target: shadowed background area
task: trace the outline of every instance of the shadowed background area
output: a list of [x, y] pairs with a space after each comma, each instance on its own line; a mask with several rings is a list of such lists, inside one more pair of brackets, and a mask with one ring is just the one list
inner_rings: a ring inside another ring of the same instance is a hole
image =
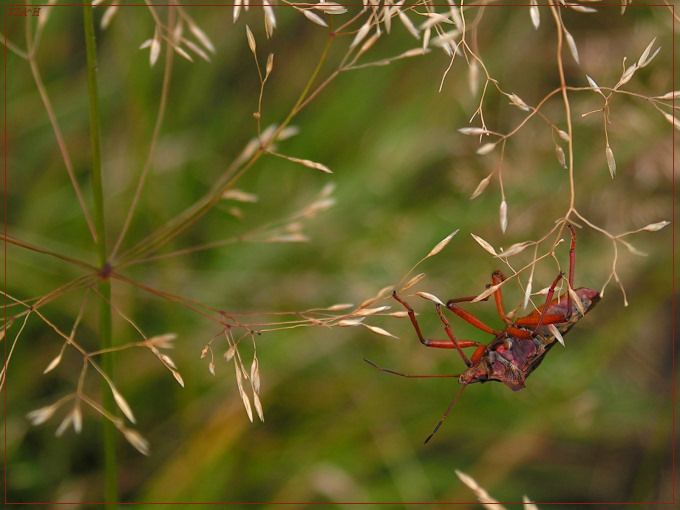
[[[227, 502], [474, 502], [474, 496], [454, 475], [456, 468], [471, 475], [498, 500], [578, 503], [670, 501], [672, 486], [672, 227], [624, 238], [647, 256], [638, 256], [589, 227], [577, 229], [575, 285], [601, 290], [614, 264], [630, 305], [612, 279], [601, 302], [551, 351], [520, 393], [496, 383], [468, 387], [437, 434], [426, 446], [422, 444], [460, 387], [455, 379], [409, 380], [377, 371], [362, 360], [409, 374], [458, 374], [465, 368], [455, 351], [423, 348], [407, 319], [379, 315], [365, 320], [399, 337], [380, 336], [363, 327], [308, 327], [268, 332], [256, 337], [265, 421], [250, 424], [236, 387], [233, 364], [222, 358], [227, 342], [215, 339], [215, 377], [200, 354], [220, 326], [185, 307], [114, 280], [113, 302], [149, 336], [177, 333], [171, 356], [186, 385], [183, 389], [147, 349], [125, 349], [116, 358], [116, 384], [137, 416], [137, 428], [151, 443], [148, 458], [119, 440], [122, 501], [156, 503]], [[409, 292], [426, 291], [443, 299], [480, 294], [494, 270], [513, 271], [481, 248], [470, 232], [498, 247], [543, 237], [570, 206], [569, 179], [555, 156], [554, 133], [538, 115], [507, 142], [501, 170], [509, 220], [505, 235], [499, 227], [500, 188], [497, 171], [484, 194], [469, 200], [480, 181], [499, 164], [500, 151], [477, 156], [478, 138], [460, 134], [479, 105], [480, 93], [470, 92], [468, 65], [459, 56], [438, 91], [449, 58], [438, 48], [426, 55], [342, 73], [316, 96], [292, 122], [300, 133], [277, 144], [277, 152], [325, 164], [333, 175], [265, 154], [235, 185], [258, 199], [253, 202], [224, 201], [165, 248], [165, 253], [232, 237], [238, 242], [134, 266], [121, 271], [128, 279], [236, 314], [259, 330], [296, 317], [274, 315], [363, 301], [403, 279], [413, 265], [453, 230], [461, 229], [444, 250], [418, 267], [427, 276]], [[166, 114], [150, 174], [126, 243], [129, 247], [202, 197], [255, 134], [259, 80], [243, 26], [247, 22], [255, 35], [260, 66], [273, 51], [275, 64], [262, 98], [262, 126], [282, 123], [315, 69], [329, 33], [290, 8], [276, 8], [277, 26], [272, 39], [265, 38], [261, 9], [253, 7], [233, 25], [231, 7], [186, 9], [216, 47], [211, 62], [175, 58]], [[16, 502], [101, 500], [101, 417], [84, 407], [83, 433], [54, 436], [63, 411], [43, 425], [32, 427], [25, 415], [75, 390], [83, 359], [68, 348], [58, 368], [42, 376], [64, 341], [34, 316], [19, 337], [7, 374], [7, 500]], [[643, 98], [619, 95], [610, 102], [608, 133], [618, 170], [613, 180], [607, 168], [602, 113], [603, 100], [596, 92], [583, 90], [570, 93], [575, 146], [575, 207], [590, 221], [615, 236], [672, 217], [673, 127]], [[14, 238], [94, 263], [92, 243], [27, 63], [7, 52], [7, 229]], [[148, 150], [159, 103], [165, 53], [150, 70], [147, 50], [136, 49], [153, 34], [153, 20], [142, 7], [125, 7], [98, 36], [107, 227], [113, 245], [121, 229]], [[661, 53], [623, 88], [648, 97], [672, 91], [673, 19], [668, 8], [630, 7], [623, 16], [617, 6], [588, 15], [567, 10], [563, 17], [579, 48], [580, 65], [564, 52], [566, 82], [586, 88], [586, 72], [602, 87], [614, 85], [621, 74], [623, 57], [634, 63], [654, 36]], [[540, 28], [533, 29], [527, 7], [489, 7], [466, 14], [477, 25], [474, 46], [492, 77], [532, 106], [558, 87], [555, 24], [543, 8]], [[81, 8], [61, 7], [50, 13], [37, 61], [74, 163], [76, 175], [90, 204], [88, 110]], [[46, 294], [83, 272], [51, 256], [7, 245], [7, 293], [21, 300]], [[332, 182], [335, 205], [300, 223], [308, 243], [244, 242], [237, 238], [307, 207]], [[490, 86], [483, 108], [488, 129], [509, 133], [527, 116]], [[392, 57], [420, 45], [396, 18], [389, 36], [382, 36], [360, 63]], [[78, 290], [54, 300], [40, 311], [63, 331], [70, 332], [85, 293]], [[550, 257], [536, 266], [533, 289], [546, 288], [568, 263], [568, 242], [555, 250], [559, 266]], [[426, 337], [443, 338], [445, 334], [431, 302], [409, 296]], [[97, 296], [90, 295], [78, 338], [87, 349], [97, 349]], [[331, 73], [354, 35], [335, 39], [317, 84]], [[558, 93], [541, 108], [543, 115], [565, 130], [564, 105]], [[492, 302], [462, 305], [494, 328], [502, 327]], [[457, 337], [488, 342], [490, 337], [451, 315]], [[114, 334], [118, 345], [141, 340], [129, 324], [116, 316]], [[524, 291], [515, 281], [503, 288], [507, 311], [522, 305]], [[533, 260], [533, 247], [509, 260], [516, 270]], [[24, 19], [8, 24], [8, 37], [20, 43]], [[88, 377], [85, 391], [99, 400], [100, 380]], [[253, 345], [247, 338], [239, 349], [249, 368]], [[16, 322], [7, 333], [11, 342], [19, 326]], [[377, 304], [402, 309], [391, 300]]]

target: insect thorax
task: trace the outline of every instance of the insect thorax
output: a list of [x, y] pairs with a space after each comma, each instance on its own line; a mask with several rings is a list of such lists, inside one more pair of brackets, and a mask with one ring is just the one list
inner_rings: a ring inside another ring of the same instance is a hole
[[525, 387], [524, 382], [527, 376], [539, 365], [546, 353], [553, 346], [543, 334], [539, 334], [531, 338], [516, 338], [505, 335], [497, 337], [483, 357], [474, 365], [461, 374], [459, 381], [462, 385], [493, 380], [503, 383], [514, 391], [518, 391]]

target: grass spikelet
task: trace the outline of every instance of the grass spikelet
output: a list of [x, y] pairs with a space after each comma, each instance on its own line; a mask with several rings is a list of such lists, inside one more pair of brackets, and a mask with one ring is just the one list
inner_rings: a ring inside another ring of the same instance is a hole
[[323, 0], [312, 6], [314, 9], [319, 10], [327, 14], [334, 15], [343, 14], [347, 12], [347, 8], [343, 5], [339, 3], [335, 2], [329, 2]]
[[359, 50], [357, 54], [357, 57], [368, 51], [375, 43], [382, 34], [382, 33], [378, 31], [372, 35], [369, 39], [365, 41]]
[[561, 146], [557, 145], [555, 147], [557, 159], [561, 166], [565, 169], [567, 169], [566, 159], [564, 151]]
[[498, 256], [497, 252], [495, 250], [492, 245], [482, 238], [472, 233], [471, 234], [471, 235], [476, 242], [489, 253], [496, 257]]
[[476, 198], [484, 192], [488, 186], [488, 185], [493, 174], [489, 174], [488, 176], [481, 180], [474, 191], [470, 197], [470, 201]]
[[564, 340], [562, 335], [559, 331], [554, 324], [550, 324], [549, 326], [548, 324], [548, 329], [550, 330], [551, 334], [555, 336], [556, 340], [563, 346], [565, 346]]
[[621, 240], [619, 240], [629, 251], [631, 253], [634, 255], [644, 257], [648, 256], [649, 255], [645, 252], [641, 251], [634, 247], [631, 243]]
[[245, 26], [246, 32], [248, 44], [251, 51], [256, 58], [256, 52], [256, 42], [253, 34], [248, 25]]
[[509, 99], [510, 99], [512, 104], [513, 104], [519, 108], [524, 111], [530, 111], [531, 109], [519, 96], [514, 93], [509, 94]]
[[231, 345], [224, 354], [224, 357], [227, 362], [233, 358], [236, 351], [236, 345]]
[[176, 366], [173, 360], [168, 356], [159, 352], [154, 352], [157, 356], [164, 364], [173, 369], [176, 369]]
[[478, 302], [486, 299], [502, 286], [505, 282], [510, 281], [508, 280], [504, 280], [504, 281], [498, 284], [490, 286], [488, 288], [473, 299], [472, 302]]
[[177, 370], [170, 369], [173, 376], [180, 385], [182, 387], [184, 387], [184, 383], [183, 379]]
[[670, 222], [666, 220], [662, 221], [650, 224], [642, 228], [642, 230], [653, 232], [658, 231], [670, 224]]
[[356, 314], [354, 315], [363, 316], [368, 316], [376, 314], [384, 311], [390, 308], [389, 306], [379, 306], [381, 307], [369, 308], [363, 308], [354, 313]]
[[73, 413], [73, 427], [76, 434], [80, 434], [82, 430], [82, 414], [80, 404], [80, 400], [77, 399], [74, 406]]
[[215, 53], [215, 48], [210, 39], [195, 23], [191, 22], [188, 25], [190, 30], [199, 42], [205, 48], [212, 53]]
[[443, 249], [450, 241], [459, 231], [459, 228], [454, 231], [436, 245], [424, 258], [425, 259], [433, 256], [437, 254], [443, 250]]
[[610, 174], [612, 178], [613, 179], [616, 173], [616, 164], [613, 152], [609, 145], [607, 145], [605, 150], [607, 163]]
[[357, 32], [355, 36], [350, 45], [350, 49], [352, 49], [358, 45], [366, 36], [369, 32], [371, 28], [371, 23], [367, 21], [367, 22], [363, 24]]
[[61, 361], [63, 354], [63, 348], [58, 355], [50, 362], [43, 372], [43, 374], [46, 374], [52, 370], [57, 366], [58, 366]]
[[575, 304], [581, 315], [585, 315], [586, 311], [581, 300], [576, 293], [572, 288], [568, 286], [568, 292], [571, 298], [571, 301]]
[[177, 53], [181, 56], [187, 60], [188, 60], [193, 63], [193, 58], [184, 50], [179, 46], [176, 45], [172, 47], [175, 51]]
[[211, 350], [210, 345], [206, 345], [203, 349], [200, 356], [201, 359], [207, 356], [208, 352], [212, 351]]
[[597, 92], [602, 95], [604, 95], [601, 90], [597, 83], [595, 82], [593, 78], [586, 74], [586, 78], [590, 86]]
[[490, 132], [487, 130], [483, 128], [479, 127], [462, 127], [464, 128], [459, 128], [458, 130], [461, 134], [474, 136], [481, 135], [489, 134]]
[[563, 27], [564, 34], [567, 44], [572, 55], [577, 64], [580, 63], [579, 58], [578, 50], [575, 41], [573, 37], [567, 29]]
[[301, 164], [307, 167], [320, 170], [326, 173], [332, 174], [333, 172], [327, 167], [323, 164], [306, 159], [302, 159], [283, 155], [269, 152], [270, 153], [289, 160], [289, 161]]
[[328, 311], [340, 311], [348, 309], [354, 306], [353, 304], [349, 303], [341, 303], [339, 304], [335, 304], [325, 309]]
[[243, 0], [235, 0], [233, 5], [233, 9], [232, 22], [236, 22], [240, 14], [242, 3]]
[[253, 394], [253, 403], [259, 418], [261, 422], [265, 422], [264, 418], [262, 405], [258, 394], [256, 392], [254, 393]]
[[479, 502], [488, 510], [504, 510], [504, 508], [498, 501], [491, 497], [487, 491], [483, 488], [470, 476], [458, 470], [454, 470], [456, 474], [461, 481], [463, 483], [474, 492]]
[[568, 142], [570, 141], [570, 137], [568, 133], [560, 129], [558, 129], [557, 132], [559, 137], [566, 142]]
[[417, 292], [416, 295], [440, 305], [445, 306], [445, 304], [436, 296], [430, 293], [424, 292]]
[[201, 48], [197, 45], [191, 41], [186, 39], [182, 39], [181, 42], [186, 45], [189, 49], [205, 60], [205, 61], [210, 62], [211, 60], [209, 55]]
[[243, 376], [239, 364], [235, 361], [234, 365], [238, 391], [244, 405], [246, 412], [251, 423], [253, 422], [253, 417], [252, 408], [249, 397], [245, 392], [243, 387], [242, 380]]
[[410, 288], [416, 284], [423, 278], [425, 277], [425, 273], [419, 273], [413, 277], [406, 283], [400, 288], [400, 292], [403, 292]]
[[118, 9], [119, 5], [110, 5], [105, 11], [102, 17], [100, 24], [101, 29], [104, 30], [108, 27], [116, 13]]
[[110, 383], [110, 388], [112, 392], [114, 399], [119, 408], [128, 419], [131, 423], [136, 423], [134, 415], [130, 407], [127, 402], [117, 389]]
[[259, 363], [256, 355], [255, 355], [251, 364], [251, 381], [254, 393], [259, 394], [260, 390], [260, 385], [261, 381], [260, 378]]
[[398, 318], [407, 318], [408, 316], [408, 312], [404, 310], [400, 311], [397, 311], [388, 313], [387, 315]]
[[490, 142], [481, 146], [481, 147], [477, 149], [476, 153], [479, 155], [486, 155], [492, 152], [496, 146], [498, 144], [494, 142]]
[[150, 55], [149, 57], [150, 61], [150, 65], [152, 68], [157, 61], [160, 54], [161, 47], [160, 40], [160, 33], [157, 27], [153, 38], [150, 43]]
[[680, 90], [675, 90], [677, 91], [672, 91], [665, 94], [661, 96], [657, 96], [656, 99], [664, 100], [668, 100], [669, 101], [675, 99], [680, 99]]
[[381, 289], [377, 294], [377, 295], [362, 302], [358, 309], [361, 309], [367, 307], [378, 301], [379, 301], [392, 294], [393, 290], [394, 290], [392, 286], [386, 286]]
[[45, 422], [51, 418], [54, 414], [56, 410], [60, 407], [63, 401], [58, 401], [58, 402], [29, 412], [26, 416], [29, 421], [35, 426], [39, 425]]
[[532, 245], [533, 243], [529, 241], [524, 242], [516, 243], [512, 245], [506, 250], [502, 251], [500, 254], [496, 255], [497, 258], [508, 257], [515, 255], [524, 251], [527, 247]]
[[149, 442], [137, 431], [126, 427], [119, 427], [119, 429], [124, 436], [127, 441], [138, 451], [144, 455], [148, 456], [150, 452]]
[[265, 27], [266, 34], [268, 38], [272, 36], [273, 32], [276, 27], [276, 19], [274, 11], [270, 3], [270, 0], [263, 0], [262, 5], [264, 13]]
[[532, 275], [526, 286], [523, 304], [522, 309], [526, 309], [530, 300], [532, 289], [533, 282], [532, 281], [533, 275]]
[[148, 339], [145, 343], [151, 346], [161, 349], [170, 349], [174, 348], [174, 341], [177, 337], [177, 334], [173, 333], [167, 333], [165, 334], [157, 335]]
[[361, 319], [343, 319], [334, 324], [337, 326], [342, 327], [352, 327], [361, 325], [363, 322], [363, 318]]
[[524, 510], [539, 510], [536, 504], [535, 504], [528, 498], [529, 497], [525, 495], [523, 496]]
[[384, 336], [386, 336], [394, 338], [399, 338], [384, 329], [379, 327], [373, 326], [368, 324], [362, 323], [363, 326], [375, 333]]
[[479, 65], [477, 60], [473, 60], [470, 64], [469, 68], [468, 79], [468, 83], [470, 90], [471, 95], [476, 98], [479, 87]]
[[675, 129], [680, 130], [680, 120], [674, 116], [666, 112], [662, 112], [666, 120], [673, 125]]
[[242, 202], [254, 203], [258, 202], [258, 196], [254, 194], [245, 192], [241, 190], [237, 189], [231, 189], [224, 192], [221, 197], [223, 199], [227, 199]]
[[[634, 74], [638, 69], [637, 64], [633, 64], [626, 68], [622, 74], [620, 79], [618, 83], [616, 84], [614, 88], [617, 89], [628, 82], [632, 78]], [[625, 57], [624, 60], [625, 63]]]
[[535, 29], [538, 29], [540, 25], [540, 12], [537, 4], [537, 0], [530, 0], [530, 15], [532, 23]]
[[420, 38], [420, 34], [417, 28], [404, 12], [405, 11], [399, 10], [398, 15], [400, 20], [404, 26], [411, 34], [414, 38], [418, 39]]
[[58, 427], [55, 432], [55, 436], [57, 437], [61, 437], [66, 429], [70, 426], [73, 422], [74, 417], [73, 412], [71, 412], [65, 416]]
[[499, 218], [501, 230], [504, 234], [506, 232], [508, 219], [507, 218], [507, 202], [503, 199], [499, 207]]
[[660, 50], [660, 46], [654, 53], [650, 58], [649, 54], [656, 40], [655, 36], [643, 52], [639, 58], [637, 62], [638, 69], [644, 67], [650, 63], [653, 60]]
[[309, 10], [298, 9], [296, 8], [298, 10], [302, 12], [304, 16], [314, 23], [321, 26], [326, 27], [328, 26], [326, 22], [318, 15], [314, 13]]
[[[274, 57], [274, 53], [270, 53], [268, 56], [266, 64], [265, 73], [265, 80], [268, 78], [271, 73], [273, 69]], [[279, 139], [281, 139], [280, 136]]]

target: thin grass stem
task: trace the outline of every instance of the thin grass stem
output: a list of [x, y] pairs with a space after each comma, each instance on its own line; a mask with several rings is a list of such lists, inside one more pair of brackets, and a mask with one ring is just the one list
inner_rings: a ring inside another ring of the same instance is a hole
[[[103, 268], [107, 263], [106, 235], [105, 224], [102, 170], [100, 116], [97, 77], [96, 43], [94, 31], [93, 10], [92, 5], [84, 5], [84, 27], [87, 61], [87, 70], [90, 122], [90, 133], [92, 157], [92, 179], [94, 211], [94, 224], [96, 232], [96, 248], [99, 267]], [[118, 503], [118, 490], [116, 448], [116, 426], [106, 419], [103, 423], [103, 443], [105, 463], [105, 497], [107, 503]], [[112, 347], [112, 318], [109, 303], [111, 299], [111, 284], [109, 278], [101, 280], [98, 285], [101, 296], [99, 312], [100, 346], [104, 350]], [[102, 384], [103, 406], [108, 413], [115, 414], [116, 405], [105, 377]], [[104, 353], [102, 357], [102, 370], [113, 380], [114, 365], [112, 353]]]

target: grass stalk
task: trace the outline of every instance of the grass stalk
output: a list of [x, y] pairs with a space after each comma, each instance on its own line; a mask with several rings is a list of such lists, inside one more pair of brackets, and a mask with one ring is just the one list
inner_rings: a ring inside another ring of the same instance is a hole
[[[104, 215], [104, 204], [102, 178], [100, 117], [97, 83], [97, 70], [96, 47], [92, 9], [92, 5], [84, 5], [84, 27], [87, 61], [92, 162], [92, 178], [94, 211], [95, 241], [97, 252], [98, 266], [103, 269], [107, 263], [106, 237]], [[105, 497], [107, 503], [116, 503], [118, 499], [117, 464], [116, 457], [116, 429], [113, 421], [103, 420], [103, 444], [105, 467]], [[100, 280], [98, 285], [101, 296], [99, 310], [100, 350], [106, 350], [112, 348], [112, 318], [109, 303], [111, 299], [111, 284], [109, 278]], [[107, 381], [102, 380], [103, 408], [112, 415], [116, 415], [116, 406]], [[113, 352], [104, 352], [101, 357], [102, 369], [113, 380]]]

